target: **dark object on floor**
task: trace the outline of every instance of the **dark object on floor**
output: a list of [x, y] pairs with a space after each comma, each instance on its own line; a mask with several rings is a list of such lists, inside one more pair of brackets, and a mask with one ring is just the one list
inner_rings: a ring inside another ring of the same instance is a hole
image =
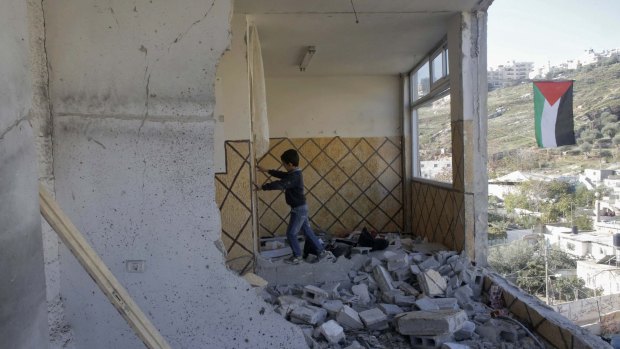
[[371, 251], [382, 250], [388, 247], [389, 243], [386, 239], [376, 238], [373, 237], [368, 230], [364, 227], [362, 231], [358, 240], [358, 246], [363, 247], [372, 247]]

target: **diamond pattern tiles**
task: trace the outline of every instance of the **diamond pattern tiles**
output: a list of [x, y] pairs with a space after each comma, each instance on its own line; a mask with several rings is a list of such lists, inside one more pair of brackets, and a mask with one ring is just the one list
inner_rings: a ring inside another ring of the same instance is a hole
[[[265, 168], [276, 169], [281, 168], [279, 158], [282, 152], [290, 148], [297, 149], [301, 157], [300, 162], [303, 172], [307, 201], [313, 226], [333, 234], [342, 234], [364, 227], [380, 231], [401, 231], [403, 226], [403, 210], [401, 162], [401, 137], [347, 138], [327, 138], [271, 139], [270, 151], [258, 163]], [[283, 235], [286, 231], [289, 209], [284, 202], [283, 192], [259, 192], [258, 199], [259, 236]], [[259, 184], [269, 180], [265, 175], [258, 174]]]
[[227, 252], [227, 263], [231, 269], [238, 271], [242, 273], [252, 268], [254, 256], [253, 248], [251, 201], [251, 191], [249, 153], [249, 141], [225, 141], [226, 173], [219, 173], [215, 175], [216, 199], [221, 213], [222, 231], [221, 237]]
[[463, 193], [456, 190], [423, 182], [413, 181], [412, 186], [412, 224], [413, 234], [423, 237], [426, 237], [429, 241], [441, 243], [450, 249], [460, 251], [464, 249], [465, 244], [464, 197]]

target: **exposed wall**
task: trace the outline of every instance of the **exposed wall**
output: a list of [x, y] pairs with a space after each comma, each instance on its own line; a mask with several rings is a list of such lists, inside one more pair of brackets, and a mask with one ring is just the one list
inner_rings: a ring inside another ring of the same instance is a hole
[[0, 346], [8, 348], [26, 349], [48, 347], [47, 312], [45, 297], [45, 282], [40, 221], [38, 201], [37, 169], [33, 130], [28, 120], [32, 101], [32, 84], [30, 72], [28, 19], [26, 2], [16, 0], [0, 1], [0, 88], [0, 270]]
[[398, 76], [350, 76], [316, 77], [311, 76], [302, 78], [274, 77], [267, 77], [266, 81], [270, 136], [272, 138], [285, 137], [289, 138], [334, 137], [381, 137], [400, 136], [400, 84]]
[[246, 26], [245, 15], [234, 14], [231, 20], [231, 26], [232, 36], [231, 43], [218, 64], [215, 84], [216, 102], [215, 110], [216, 120], [215, 147], [215, 164], [216, 172], [225, 172], [225, 156], [224, 141], [229, 140], [249, 140], [251, 135], [250, 124], [249, 88], [247, 65], [246, 44], [245, 36]]
[[[182, 348], [275, 348], [306, 347], [300, 329], [290, 325], [263, 303], [247, 283], [225, 268], [220, 249], [220, 219], [215, 200], [214, 171], [214, 86], [216, 64], [230, 40], [229, 25], [232, 1], [218, 0], [208, 2], [189, 0], [184, 2], [118, 1], [87, 3], [77, 0], [44, 3], [54, 126], [54, 168], [57, 200], [120, 281], [173, 347]], [[61, 292], [65, 301], [67, 321], [73, 328], [76, 348], [140, 348], [144, 347], [67, 250], [61, 247]], [[126, 260], [142, 260], [146, 264], [144, 273], [126, 272]]]

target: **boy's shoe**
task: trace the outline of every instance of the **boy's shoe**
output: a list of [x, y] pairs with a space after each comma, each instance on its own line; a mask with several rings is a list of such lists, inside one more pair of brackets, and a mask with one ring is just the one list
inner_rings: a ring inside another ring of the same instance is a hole
[[296, 265], [301, 263], [302, 261], [302, 260], [301, 256], [295, 256], [293, 255], [285, 259], [284, 260], [285, 263], [290, 264]]
[[336, 259], [332, 252], [325, 250], [323, 250], [319, 255], [318, 257], [318, 261], [324, 260], [325, 259], [331, 261], [335, 261]]

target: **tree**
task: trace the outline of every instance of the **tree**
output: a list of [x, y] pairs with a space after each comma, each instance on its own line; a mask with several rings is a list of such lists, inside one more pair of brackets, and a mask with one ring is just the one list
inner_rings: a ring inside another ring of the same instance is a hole
[[586, 142], [585, 141], [582, 145], [581, 143], [580, 149], [583, 153], [587, 155], [591, 150], [592, 149], [592, 145], [590, 143]]
[[611, 124], [608, 124], [603, 127], [601, 131], [601, 133], [611, 138], [613, 138], [618, 132], [619, 126], [615, 123]]

